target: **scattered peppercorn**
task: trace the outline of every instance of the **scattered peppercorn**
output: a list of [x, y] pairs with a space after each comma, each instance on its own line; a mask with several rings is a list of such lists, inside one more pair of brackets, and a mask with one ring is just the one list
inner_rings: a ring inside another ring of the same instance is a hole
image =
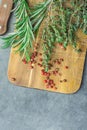
[[67, 69], [70, 67], [66, 66], [64, 67]]
[[67, 82], [67, 79], [62, 80], [65, 82]]

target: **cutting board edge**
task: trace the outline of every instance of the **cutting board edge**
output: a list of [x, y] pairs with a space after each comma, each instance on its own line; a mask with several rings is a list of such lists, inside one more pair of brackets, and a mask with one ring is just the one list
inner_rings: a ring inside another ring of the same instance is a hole
[[65, 92], [61, 91], [57, 91], [45, 89], [43, 89], [45, 88], [41, 89], [37, 87], [31, 87], [33, 86], [30, 87], [24, 84], [19, 84], [21, 83], [18, 84], [15, 80], [15, 82], [11, 80], [11, 77], [9, 75], [9, 69], [7, 73], [7, 74], [9, 82], [14, 85], [19, 86], [17, 87], [22, 87], [27, 88], [39, 90], [46, 91], [54, 93], [68, 94], [74, 94], [76, 93], [80, 90], [82, 82], [82, 79], [79, 86], [78, 84], [78, 87], [74, 87], [77, 88], [73, 90], [75, 91], [65, 91], [67, 92], [63, 91]]

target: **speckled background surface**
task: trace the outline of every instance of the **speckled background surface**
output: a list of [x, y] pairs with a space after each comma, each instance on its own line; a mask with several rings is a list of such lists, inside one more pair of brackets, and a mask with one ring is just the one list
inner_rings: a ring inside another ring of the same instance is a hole
[[[81, 87], [81, 89], [75, 94], [67, 95], [58, 93], [54, 93], [32, 89], [24, 88], [16, 86], [15, 86], [8, 81], [7, 74], [8, 61], [9, 59], [10, 49], [2, 50], [0, 48], [0, 130], [87, 130], [87, 55], [84, 70], [83, 81]], [[9, 22], [8, 29], [8, 33], [13, 31], [14, 15], [12, 15]], [[0, 40], [0, 44], [4, 42]]]

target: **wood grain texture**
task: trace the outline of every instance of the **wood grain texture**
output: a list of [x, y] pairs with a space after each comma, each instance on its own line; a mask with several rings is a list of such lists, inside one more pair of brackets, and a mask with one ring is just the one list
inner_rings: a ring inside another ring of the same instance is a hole
[[[74, 93], [79, 90], [81, 84], [83, 71], [84, 67], [85, 58], [86, 54], [87, 42], [87, 36], [82, 33], [80, 29], [77, 34], [77, 35], [79, 38], [78, 45], [82, 48], [82, 52], [81, 53], [77, 53], [72, 47], [72, 46], [69, 45], [67, 49], [65, 50], [61, 48], [59, 47], [61, 46], [57, 46], [55, 50], [55, 54], [52, 56], [55, 58], [60, 58], [60, 57], [64, 58], [64, 61], [62, 65], [61, 63], [60, 69], [61, 71], [59, 72], [63, 75], [59, 76], [56, 76], [52, 75], [51, 78], [55, 81], [57, 89], [49, 88], [48, 89], [45, 87], [44, 80], [44, 76], [41, 75], [41, 68], [36, 65], [35, 64], [34, 69], [30, 69], [29, 66], [29, 64], [24, 64], [21, 60], [21, 58], [19, 54], [15, 54], [15, 49], [11, 49], [10, 60], [9, 59], [8, 72], [8, 77], [10, 82], [19, 86], [22, 86], [32, 88], [40, 89], [54, 92], [67, 93], [67, 94]], [[39, 34], [37, 39], [36, 40], [37, 43], [41, 43], [42, 42], [41, 40], [42, 26], [39, 31]], [[59, 81], [64, 79], [67, 79], [67, 82], [64, 82], [62, 83]], [[31, 4], [35, 3], [38, 1], [31, 0]], [[69, 68], [67, 71], [65, 68], [66, 65], [70, 67]], [[38, 51], [40, 52], [42, 51], [40, 47]], [[39, 57], [37, 57], [37, 62], [39, 59]], [[40, 1], [42, 0], [38, 0]]]
[[13, 0], [2, 0], [1, 4], [0, 5], [0, 35], [5, 33], [7, 29], [7, 24], [11, 11], [13, 3]]

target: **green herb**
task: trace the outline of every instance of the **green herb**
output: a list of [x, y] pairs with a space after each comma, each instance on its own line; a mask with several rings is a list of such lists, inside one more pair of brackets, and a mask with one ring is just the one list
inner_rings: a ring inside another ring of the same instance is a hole
[[16, 18], [15, 28], [15, 32], [10, 34], [5, 38], [4, 37], [5, 45], [4, 43], [3, 48], [9, 47], [10, 46], [14, 47], [18, 46], [18, 49], [16, 51], [21, 53], [24, 59], [25, 56], [27, 61], [29, 61], [30, 60], [31, 50], [33, 50], [33, 46], [32, 43], [34, 39], [34, 35], [32, 29], [32, 27], [29, 17], [30, 10], [28, 4], [25, 0], [17, 0], [19, 1], [15, 1], [17, 5], [16, 6], [15, 14]]
[[[16, 20], [17, 20], [15, 24], [15, 32], [8, 35], [7, 37], [3, 38], [5, 42], [5, 43], [2, 48], [6, 48], [10, 46], [14, 47], [18, 46], [18, 50], [15, 52], [19, 52], [22, 56], [23, 59], [25, 57], [27, 61], [29, 61], [31, 56], [31, 52], [33, 51], [33, 44], [32, 44], [34, 39], [34, 35], [36, 36], [38, 30], [46, 14], [47, 8], [47, 7], [49, 4], [51, 0], [46, 1], [35, 6], [30, 8], [27, 2], [25, 1], [27, 0], [14, 0], [14, 1], [16, 5], [15, 12]], [[33, 29], [32, 27], [33, 25]]]
[[[4, 39], [5, 43], [3, 47], [4, 48], [6, 48], [10, 46], [14, 47], [18, 46], [18, 48], [17, 52], [18, 52], [23, 56], [21, 57], [25, 57], [27, 61], [29, 61], [31, 57], [33, 50], [33, 42], [38, 34], [38, 31], [42, 22], [46, 22], [45, 23], [42, 35], [43, 43], [42, 47], [43, 51], [43, 65], [45, 69], [45, 71], [48, 71], [49, 69], [49, 65], [52, 58], [53, 52], [55, 50], [55, 46], [58, 42], [59, 45], [61, 43], [65, 49], [70, 44], [73, 46], [76, 51], [80, 52], [81, 49], [77, 49], [77, 40], [76, 31], [77, 33], [78, 29], [82, 29], [85, 34], [87, 34], [87, 0], [71, 0], [70, 2], [67, 0], [46, 0], [43, 2], [33, 6], [34, 7], [30, 7], [26, 0], [14, 0], [15, 4], [16, 4], [15, 13], [17, 21], [16, 20], [15, 27], [15, 32], [10, 34], [5, 38]], [[66, 5], [67, 1], [70, 5], [71, 6], [66, 6], [67, 4]]]
[[50, 19], [45, 28], [43, 32], [43, 36], [42, 37], [44, 42], [43, 43], [43, 64], [45, 68], [45, 71], [48, 71], [49, 69], [49, 65], [50, 61], [52, 58], [53, 53], [54, 49], [56, 43], [60, 43], [65, 47], [63, 48], [67, 48], [68, 44], [70, 44], [74, 47], [77, 52], [81, 52], [81, 49], [77, 49], [77, 41], [76, 32], [81, 28], [86, 35], [87, 31], [87, 1], [85, 0], [84, 1], [78, 0], [79, 1], [75, 0], [71, 1], [70, 6], [68, 7], [64, 6], [67, 1], [61, 0], [54, 0], [50, 11], [54, 12], [53, 13], [53, 16], [50, 16]]
[[30, 17], [31, 23], [33, 27], [33, 30], [34, 34], [37, 34], [39, 28], [42, 22], [46, 15], [48, 8], [48, 7], [52, 0], [46, 0], [43, 2], [38, 4], [31, 8], [31, 12]]

